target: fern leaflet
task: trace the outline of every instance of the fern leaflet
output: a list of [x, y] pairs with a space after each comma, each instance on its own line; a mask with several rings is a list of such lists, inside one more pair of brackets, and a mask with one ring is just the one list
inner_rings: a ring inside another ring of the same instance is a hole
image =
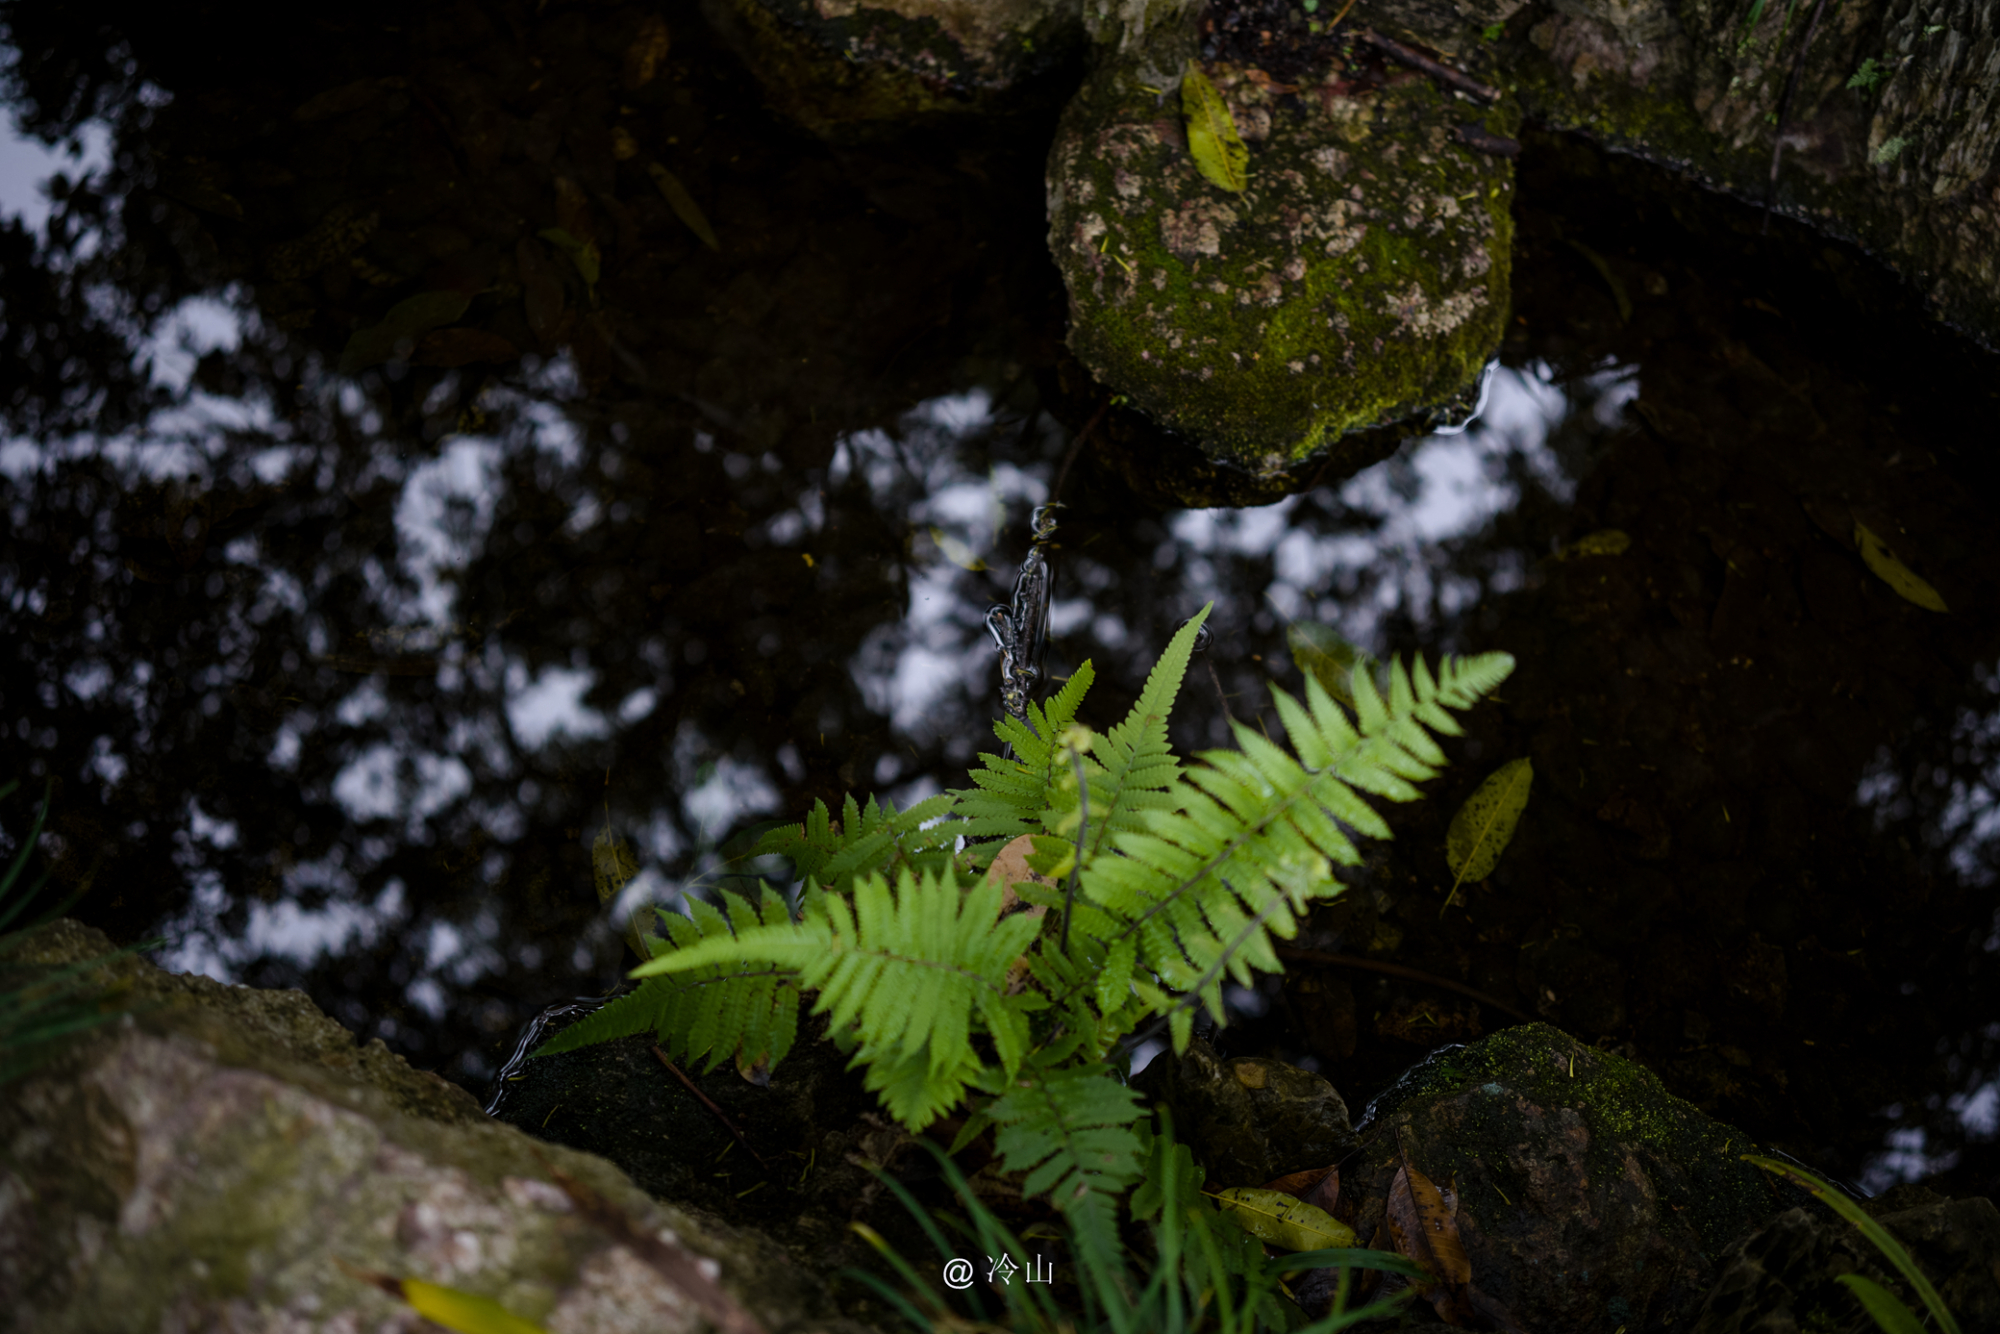
[[955, 832], [969, 839], [993, 839], [997, 841], [970, 849], [974, 866], [983, 867], [1004, 843], [1022, 834], [1041, 831], [1053, 788], [1060, 782], [1068, 765], [1068, 751], [1056, 741], [1071, 724], [1095, 674], [1092, 665], [1085, 661], [1046, 705], [1027, 704], [1028, 723], [1006, 716], [994, 724], [995, 735], [1014, 749], [1014, 760], [982, 752], [981, 766], [968, 773], [974, 787], [953, 792], [963, 821], [953, 826]]
[[[1100, 852], [1114, 834], [1145, 829], [1144, 812], [1174, 809], [1181, 765], [1171, 751], [1168, 734], [1169, 715], [1192, 656], [1194, 644], [1210, 611], [1207, 607], [1181, 627], [1148, 676], [1138, 700], [1124, 720], [1093, 740], [1091, 751], [1096, 771], [1088, 774], [1089, 808], [1088, 853]], [[1072, 792], [1065, 809], [1075, 809], [1076, 803]]]
[[[788, 1053], [796, 1036], [799, 993], [796, 969], [739, 959], [703, 965], [646, 980], [634, 991], [615, 999], [544, 1043], [535, 1055], [551, 1054], [651, 1030], [670, 1057], [690, 1061], [706, 1055], [708, 1069], [739, 1053], [752, 1062], [762, 1054], [774, 1066]], [[691, 950], [706, 941], [728, 945], [745, 932], [782, 925], [790, 920], [783, 899], [766, 886], [756, 907], [734, 894], [722, 895], [728, 914], [696, 898], [687, 899], [691, 917], [665, 909], [659, 911], [668, 939], [651, 938], [657, 958]]]
[[815, 1011], [829, 1014], [835, 1032], [852, 1028], [860, 1038], [855, 1060], [869, 1064], [891, 1112], [913, 1128], [922, 1128], [958, 1099], [981, 1066], [971, 1047], [971, 1024], [976, 1013], [1010, 1075], [1025, 1055], [1029, 1040], [1027, 1013], [1047, 1003], [1037, 996], [1006, 994], [1007, 971], [1041, 925], [1025, 913], [1000, 920], [1001, 889], [991, 882], [962, 893], [949, 876], [914, 876], [906, 869], [899, 874], [894, 891], [881, 875], [872, 873], [855, 880], [852, 900], [832, 892], [812, 896], [802, 920], [754, 927], [729, 938], [712, 936], [639, 966], [633, 976], [675, 973], [738, 961], [760, 961], [797, 972], [799, 985], [820, 992]]
[[817, 801], [803, 824], [782, 826], [767, 833], [756, 845], [753, 855], [778, 854], [792, 861], [796, 877], [844, 893], [850, 891], [856, 878], [874, 872], [889, 874], [901, 869], [940, 872], [950, 865], [952, 844], [961, 831], [956, 822], [945, 820], [956, 804], [953, 794], [943, 794], [921, 801], [899, 814], [892, 803], [871, 798], [864, 808], [850, 794], [844, 799], [841, 822], [834, 823], [824, 801]]
[[995, 1141], [1008, 1172], [1026, 1172], [1023, 1195], [1046, 1194], [1069, 1218], [1081, 1258], [1106, 1271], [1114, 1266], [1118, 1250], [1113, 1199], [1140, 1176], [1142, 1144], [1132, 1125], [1143, 1113], [1137, 1094], [1100, 1061], [1059, 1069], [1044, 1065], [1028, 1066], [1021, 1081], [985, 1110], [1000, 1126]]
[[[1240, 723], [1234, 729], [1241, 750], [1205, 752], [1183, 782], [1181, 809], [1146, 811], [1144, 831], [1116, 835], [1113, 855], [1091, 857], [1083, 871], [1075, 928], [1101, 942], [1106, 964], [1095, 980], [1100, 1004], [1112, 1003], [1149, 971], [1171, 988], [1196, 995], [1221, 1020], [1221, 984], [1226, 975], [1248, 985], [1251, 969], [1281, 971], [1269, 937], [1292, 937], [1311, 900], [1339, 893], [1330, 863], [1357, 864], [1359, 857], [1341, 825], [1375, 837], [1388, 837], [1388, 827], [1356, 790], [1401, 802], [1418, 795], [1411, 783], [1430, 777], [1444, 758], [1425, 728], [1452, 734], [1459, 730], [1446, 709], [1468, 707], [1507, 676], [1513, 660], [1502, 653], [1446, 663], [1435, 678], [1419, 660], [1414, 677], [1395, 662], [1387, 702], [1363, 671], [1352, 677], [1359, 731], [1314, 678], [1307, 679], [1307, 707], [1274, 687], [1274, 700], [1298, 758]], [[1184, 1048], [1192, 1017], [1182, 1008], [1173, 1023], [1176, 1050]]]

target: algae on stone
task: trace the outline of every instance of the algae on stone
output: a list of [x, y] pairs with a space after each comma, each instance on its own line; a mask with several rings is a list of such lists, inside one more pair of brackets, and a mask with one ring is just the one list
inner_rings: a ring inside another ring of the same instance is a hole
[[1508, 305], [1511, 166], [1463, 146], [1452, 133], [1464, 123], [1507, 134], [1515, 123], [1507, 109], [1484, 112], [1421, 79], [1395, 74], [1373, 89], [1344, 81], [1341, 68], [1324, 69], [1287, 95], [1251, 70], [1225, 63], [1206, 66], [1251, 153], [1248, 187], [1234, 195], [1203, 180], [1188, 152], [1174, 79], [1194, 52], [1186, 27], [1163, 30], [1099, 67], [1065, 113], [1049, 165], [1050, 245], [1070, 291], [1070, 348], [1105, 386], [1215, 457], [1258, 475], [1279, 474], [1355, 433], [1460, 407], [1499, 344]]

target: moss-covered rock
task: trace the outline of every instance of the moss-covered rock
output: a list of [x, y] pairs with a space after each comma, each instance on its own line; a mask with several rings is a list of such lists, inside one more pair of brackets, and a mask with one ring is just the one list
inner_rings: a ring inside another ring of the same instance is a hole
[[[8, 1328], [117, 1334], [189, 1329], [410, 1330], [431, 1327], [356, 1271], [425, 1280], [491, 1298], [549, 1330], [669, 1334], [710, 1329], [866, 1332], [835, 1312], [822, 1284], [767, 1236], [650, 1199], [605, 1160], [539, 1141], [484, 1116], [470, 1095], [373, 1044], [362, 1047], [298, 992], [269, 992], [170, 975], [128, 956], [102, 966], [94, 980], [134, 1015], [87, 1035], [0, 1099], [0, 1299]], [[64, 921], [36, 933], [14, 957], [29, 965], [78, 963], [108, 950], [103, 935]]]
[[1466, 145], [1513, 131], [1511, 110], [1485, 111], [1401, 70], [1365, 79], [1335, 62], [1288, 86], [1240, 64], [1218, 62], [1204, 70], [1222, 93], [1250, 152], [1247, 189], [1232, 194], [1202, 177], [1188, 151], [1177, 89], [1196, 47], [1191, 27], [1162, 27], [1100, 65], [1064, 114], [1049, 164], [1050, 245], [1069, 290], [1071, 350], [1105, 386], [1220, 461], [1258, 475], [1280, 474], [1333, 449], [1346, 437], [1402, 422], [1414, 430], [1465, 413], [1479, 376], [1499, 343], [1508, 305], [1511, 167], [1507, 159]]
[[813, 132], [836, 142], [893, 137], [929, 126], [1056, 105], [1072, 84], [1085, 45], [1080, 0], [704, 0], [705, 15], [757, 75], [772, 106]]
[[1360, 1200], [1353, 1222], [1363, 1238], [1381, 1224], [1391, 1179], [1404, 1160], [1438, 1184], [1456, 1182], [1458, 1228], [1478, 1286], [1509, 1309], [1524, 1330], [1685, 1328], [1717, 1273], [1717, 1261], [1731, 1241], [1807, 1196], [1741, 1160], [1758, 1148], [1745, 1135], [1667, 1093], [1656, 1076], [1639, 1064], [1583, 1044], [1552, 1026], [1529, 1023], [1432, 1056], [1371, 1107], [1360, 1154], [1343, 1167], [1342, 1198]]

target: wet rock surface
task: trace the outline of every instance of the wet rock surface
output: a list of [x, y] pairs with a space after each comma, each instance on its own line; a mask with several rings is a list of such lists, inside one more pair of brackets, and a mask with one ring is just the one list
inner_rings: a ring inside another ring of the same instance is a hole
[[704, 13], [755, 74], [772, 106], [812, 132], [840, 142], [901, 135], [929, 126], [1013, 113], [1058, 103], [1082, 68], [1084, 31], [1079, 0], [703, 0]]
[[[1479, 372], [1498, 345], [1508, 299], [1511, 172], [1507, 159], [1466, 146], [1464, 128], [1501, 136], [1513, 128], [1510, 115], [1457, 102], [1423, 78], [1332, 61], [1280, 82], [1252, 63], [1228, 59], [1203, 62], [1250, 151], [1247, 186], [1237, 194], [1202, 176], [1188, 148], [1178, 89], [1199, 44], [1193, 25], [1162, 27], [1098, 68], [1065, 112], [1049, 161], [1049, 240], [1071, 299], [1069, 347], [1104, 387], [1220, 461], [1254, 475], [1269, 477], [1340, 447], [1349, 435], [1408, 421], [1412, 430], [1468, 414]], [[1348, 462], [1347, 471], [1381, 456], [1370, 447]]]
[[[408, 1308], [340, 1266], [436, 1283], [496, 1299], [516, 1314], [554, 1331], [818, 1330], [858, 1334], [865, 1328], [837, 1315], [823, 1286], [766, 1236], [652, 1200], [607, 1161], [535, 1140], [486, 1118], [466, 1092], [373, 1044], [362, 1047], [300, 994], [230, 987], [125, 958], [107, 966], [105, 980], [137, 1016], [89, 1036], [0, 1099], [0, 1297], [11, 1328], [46, 1330], [429, 1328]], [[62, 921], [36, 934], [20, 955], [29, 964], [60, 965], [104, 953], [102, 934]], [[588, 1210], [561, 1185], [566, 1175], [606, 1203]]]
[[1345, 1156], [1356, 1144], [1345, 1103], [1333, 1086], [1321, 1077], [1285, 1063], [1257, 1058], [1221, 1059], [1208, 1044], [1197, 1037], [1181, 1057], [1162, 1053], [1134, 1081], [1149, 1098], [1171, 1110], [1176, 1134], [1195, 1151], [1208, 1168], [1212, 1186], [1260, 1186], [1285, 1173], [1323, 1167]]
[[[802, 1039], [762, 1084], [752, 1083], [727, 1062], [705, 1072], [697, 1065], [678, 1067], [694, 1089], [682, 1083], [658, 1058], [647, 1034], [511, 1064], [490, 1105], [495, 1117], [552, 1142], [611, 1159], [652, 1196], [690, 1203], [737, 1221], [774, 1227], [799, 1257], [826, 1269], [860, 1261], [866, 1254], [847, 1231], [847, 1223], [866, 1212], [871, 1225], [897, 1236], [909, 1225], [906, 1213], [869, 1172], [869, 1166], [926, 1169], [928, 1156], [907, 1153], [910, 1137], [886, 1119], [845, 1056], [830, 1044], [810, 1039], [820, 1022], [808, 1019]], [[909, 1253], [928, 1254], [928, 1246], [915, 1245]]]

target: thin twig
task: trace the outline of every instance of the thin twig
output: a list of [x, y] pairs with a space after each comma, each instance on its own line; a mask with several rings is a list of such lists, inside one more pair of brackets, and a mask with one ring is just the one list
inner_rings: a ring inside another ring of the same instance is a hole
[[1227, 697], [1212, 659], [1205, 664], [1223, 711], [1227, 720], [1233, 724], [1235, 720], [1227, 702]]
[[1420, 71], [1478, 100], [1491, 103], [1498, 100], [1500, 94], [1498, 90], [1387, 37], [1369, 30], [1361, 30], [1354, 34], [1356, 39], [1375, 48], [1391, 59]]
[[1497, 1009], [1524, 1022], [1537, 1022], [1533, 1017], [1485, 993], [1461, 983], [1407, 966], [1337, 953], [1280, 946], [1274, 952], [1283, 959], [1331, 967], [1341, 967], [1375, 972], [1418, 982], [1459, 993], [1487, 1006]]
[[1774, 143], [1760, 234], [1768, 234], [1769, 221], [1774, 207], [1785, 137], [1791, 105], [1808, 53], [1825, 5], [1826, 0], [1816, 0], [1777, 111]]
[[658, 1045], [654, 1044], [652, 1048], [654, 1054], [670, 1073], [713, 1115], [762, 1167], [769, 1171], [769, 1166], [742, 1132], [733, 1123], [717, 1104], [712, 1100], [682, 1071], [675, 1065]]

